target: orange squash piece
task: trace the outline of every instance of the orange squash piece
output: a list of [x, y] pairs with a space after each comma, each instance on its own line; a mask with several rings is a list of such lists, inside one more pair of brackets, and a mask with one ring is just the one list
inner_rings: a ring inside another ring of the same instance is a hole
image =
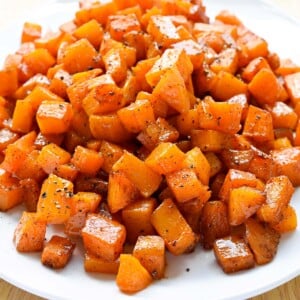
[[118, 110], [117, 114], [122, 123], [126, 129], [130, 132], [137, 133], [143, 130], [150, 123], [155, 121], [155, 118], [152, 106], [148, 100], [136, 100], [136, 101], [132, 103], [128, 106]]
[[167, 49], [158, 60], [157, 59], [151, 69], [147, 72], [145, 76], [146, 80], [150, 86], [155, 87], [158, 83], [163, 74], [170, 69], [177, 68], [182, 77], [184, 82], [186, 82], [191, 74], [193, 70], [193, 66], [189, 58], [183, 49]]
[[121, 254], [120, 259], [120, 264], [116, 279], [116, 283], [121, 291], [129, 294], [134, 293], [146, 288], [152, 281], [152, 278], [148, 271], [143, 266], [137, 258], [130, 254]]
[[67, 200], [73, 196], [73, 184], [69, 181], [59, 177], [51, 173], [48, 178], [43, 182], [41, 189], [38, 203], [37, 208], [37, 213], [41, 219], [51, 224], [62, 224], [66, 222], [70, 216], [70, 207]]
[[98, 49], [102, 41], [103, 35], [103, 29], [101, 25], [94, 19], [93, 19], [83, 24], [77, 28], [76, 29], [73, 33], [73, 34], [77, 39], [81, 39], [85, 38], [97, 49]]
[[43, 147], [39, 154], [37, 161], [40, 166], [46, 173], [50, 174], [54, 172], [58, 167], [59, 165], [67, 163], [70, 161], [71, 157], [70, 153], [66, 151], [62, 148], [53, 143], [51, 143]]
[[117, 274], [119, 268], [119, 264], [120, 264], [119, 258], [114, 261], [109, 261], [105, 259], [95, 256], [89, 253], [85, 253], [84, 260], [84, 268], [86, 272], [100, 273], [109, 274]]
[[75, 248], [75, 245], [69, 238], [56, 235], [53, 235], [49, 241], [46, 244], [42, 252], [41, 259], [42, 264], [46, 266], [51, 268], [56, 269], [64, 268], [70, 259]]
[[297, 215], [295, 210], [290, 204], [283, 209], [282, 216], [282, 218], [280, 222], [274, 224], [270, 224], [271, 227], [281, 234], [295, 230], [297, 227]]
[[19, 180], [11, 175], [10, 173], [3, 169], [0, 169], [0, 211], [6, 211], [21, 203], [23, 199], [22, 200], [23, 189], [19, 182]]
[[294, 192], [294, 188], [292, 184], [287, 176], [282, 175], [282, 176], [273, 177], [268, 180], [265, 186], [266, 201], [260, 208], [257, 213], [258, 217], [263, 221], [269, 223], [277, 223], [281, 220], [283, 211], [289, 203]]
[[42, 28], [41, 25], [34, 23], [29, 22], [25, 22], [23, 25], [21, 40], [21, 43], [32, 42], [36, 39], [41, 37]]
[[261, 70], [257, 72], [248, 85], [248, 88], [250, 92], [255, 98], [259, 104], [263, 105], [264, 104], [268, 104], [273, 105], [278, 98], [279, 90], [279, 85], [277, 79], [277, 78], [273, 72], [273, 71], [268, 68], [262, 68]]
[[134, 248], [133, 252], [133, 256], [137, 258], [154, 279], [160, 279], [164, 277], [165, 270], [166, 264], [165, 249], [165, 245], [164, 241], [160, 236], [152, 235], [142, 235], [144, 236], [139, 236]]
[[14, 241], [16, 248], [19, 252], [31, 252], [40, 251], [43, 249], [45, 237], [46, 229], [46, 222], [40, 218], [38, 214], [24, 211], [15, 230], [14, 235]]
[[114, 172], [110, 172], [108, 182], [108, 186], [107, 203], [111, 213], [115, 213], [120, 210], [124, 208], [129, 204], [134, 201], [137, 196], [138, 196], [139, 192], [135, 186], [126, 176], [124, 172], [120, 171], [116, 171]]
[[[165, 102], [179, 113], [183, 113], [187, 112], [190, 108], [190, 101], [183, 78], [179, 71], [175, 66], [166, 71], [162, 76], [160, 80], [155, 87], [153, 91], [153, 97]], [[147, 74], [146, 77], [147, 79]]]
[[199, 129], [208, 129], [220, 131], [225, 133], [234, 134], [240, 130], [241, 126], [242, 107], [239, 103], [221, 102], [216, 102], [209, 98], [207, 98], [200, 102], [197, 108], [199, 123]]
[[151, 217], [151, 222], [158, 234], [164, 239], [166, 246], [171, 253], [175, 255], [178, 255], [192, 251], [195, 248], [196, 238], [195, 234], [185, 220], [173, 201], [169, 198], [167, 198], [155, 209]]
[[273, 125], [272, 118], [271, 114], [267, 111], [255, 106], [251, 105], [250, 104], [248, 111], [244, 126], [243, 133], [246, 137], [252, 138], [254, 140], [258, 142], [263, 142], [272, 141], [274, 138]]
[[162, 179], [160, 175], [147, 166], [146, 163], [140, 160], [132, 154], [125, 150], [124, 153], [119, 160], [115, 163], [113, 167], [113, 171], [123, 171], [127, 177], [139, 190], [141, 194], [145, 197], [149, 197], [157, 190]]
[[[61, 59], [58, 59], [58, 63], [62, 63], [65, 70], [71, 74], [79, 72], [86, 71], [93, 67], [97, 67], [99, 59], [97, 52], [94, 47], [86, 38], [83, 38], [69, 45], [67, 45], [63, 52], [63, 55]], [[80, 60], [77, 58], [80, 57]]]
[[222, 238], [227, 236], [230, 232], [230, 227], [228, 219], [228, 211], [227, 206], [224, 202], [217, 200], [213, 201], [208, 201], [204, 206], [201, 215], [200, 227], [200, 231], [203, 235], [203, 239], [202, 242], [204, 249], [211, 249], [213, 246], [216, 239]]
[[122, 219], [127, 231], [127, 239], [129, 243], [134, 244], [139, 236], [144, 235], [151, 235], [155, 234], [155, 230], [151, 223], [151, 216], [153, 212], [157, 206], [157, 201], [153, 198], [148, 198], [144, 199], [138, 200], [126, 206], [122, 211]]
[[255, 265], [255, 261], [252, 253], [246, 242], [241, 238], [235, 236], [232, 236], [220, 239], [217, 239], [214, 243], [214, 253], [218, 263], [222, 268], [225, 273], [232, 273], [247, 269], [253, 268]]
[[160, 174], [165, 174], [176, 171], [182, 168], [182, 163], [185, 157], [184, 153], [173, 143], [160, 143], [150, 154], [145, 161], [146, 165], [148, 166], [156, 172]]
[[184, 168], [174, 172], [166, 174], [166, 180], [169, 187], [174, 195], [176, 199], [179, 203], [183, 203], [193, 199], [194, 198], [198, 197], [209, 200], [210, 196], [210, 192], [208, 186], [201, 183], [194, 171], [188, 168]]
[[84, 228], [82, 230], [82, 236], [85, 249], [90, 253], [101, 258], [111, 261], [115, 261], [119, 256], [121, 254], [126, 237], [126, 231], [124, 226], [116, 221], [111, 220], [104, 216], [100, 214], [89, 214], [86, 221]]
[[251, 216], [256, 213], [261, 206], [263, 206], [266, 199], [264, 193], [260, 190], [252, 187], [246, 186], [240, 186], [242, 187], [235, 188], [230, 191], [230, 195], [228, 203], [228, 216], [229, 222], [231, 226], [236, 226], [244, 223], [246, 219], [247, 219]]
[[95, 175], [100, 169], [102, 165], [104, 160], [102, 155], [101, 152], [98, 152], [94, 150], [83, 147], [79, 145], [75, 149], [75, 150], [71, 159], [71, 163], [73, 163], [76, 168], [82, 173], [90, 175]]
[[66, 132], [70, 127], [73, 114], [72, 106], [66, 102], [48, 101], [44, 100], [41, 104], [38, 109], [36, 116], [37, 121], [39, 127], [42, 134], [58, 134]]
[[246, 239], [254, 255], [256, 263], [260, 265], [265, 264], [269, 262], [273, 259], [277, 252], [277, 248], [279, 243], [280, 238], [280, 234], [273, 229], [268, 226], [269, 225], [264, 225], [252, 218], [250, 218], [245, 222], [246, 228]]

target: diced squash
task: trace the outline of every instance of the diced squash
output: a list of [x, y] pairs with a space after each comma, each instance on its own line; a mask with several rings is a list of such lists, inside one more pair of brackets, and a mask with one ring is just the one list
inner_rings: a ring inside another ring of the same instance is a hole
[[157, 98], [167, 103], [171, 107], [180, 113], [186, 113], [190, 108], [190, 102], [189, 98], [182, 75], [177, 68], [178, 67], [174, 67], [169, 69], [162, 75], [160, 80], [155, 87], [153, 91], [153, 97]]
[[108, 181], [108, 187], [107, 202], [111, 213], [115, 213], [120, 210], [124, 208], [129, 204], [134, 201], [137, 196], [138, 196], [139, 192], [132, 182], [127, 178], [124, 172], [118, 170], [110, 173]]
[[186, 151], [185, 158], [182, 166], [192, 169], [196, 174], [199, 179], [204, 185], [208, 185], [209, 184], [210, 172], [211, 168], [209, 163], [207, 159], [200, 149], [198, 147], [194, 147], [194, 148], [187, 152]]
[[119, 118], [116, 114], [109, 114], [107, 115], [91, 115], [89, 118], [89, 126], [93, 137], [100, 140], [105, 140], [109, 142], [116, 143], [122, 143], [129, 140], [132, 136], [124, 127]]
[[49, 176], [43, 183], [40, 194], [37, 209], [37, 213], [41, 219], [51, 224], [62, 224], [67, 221], [70, 216], [70, 207], [67, 200], [73, 196], [73, 184], [69, 181], [61, 178], [51, 173]]
[[271, 151], [272, 159], [272, 160], [274, 164], [275, 171], [275, 175], [279, 176], [280, 175], [286, 175], [289, 179], [292, 182], [293, 186], [299, 186], [300, 184], [300, 180], [299, 175], [300, 165], [299, 161], [300, 157], [300, 148], [298, 147], [291, 147], [293, 148], [288, 148], [277, 150], [275, 150]]
[[185, 202], [193, 199], [194, 198], [199, 197], [202, 199], [210, 199], [210, 192], [208, 186], [204, 185], [197, 177], [197, 176], [193, 170], [189, 168], [185, 168], [180, 170], [169, 173], [166, 176], [166, 180], [169, 187], [176, 199], [180, 203]]
[[273, 125], [272, 118], [271, 114], [267, 111], [255, 106], [251, 105], [250, 104], [248, 111], [244, 126], [243, 133], [246, 137], [252, 138], [254, 140], [258, 142], [263, 142], [272, 141], [274, 138]]
[[101, 152], [98, 152], [94, 150], [83, 147], [79, 145], [79, 146], [76, 147], [72, 157], [71, 161], [74, 165], [81, 173], [89, 175], [95, 175], [100, 169], [102, 165], [104, 160]]
[[184, 153], [173, 143], [160, 143], [150, 154], [145, 161], [146, 165], [148, 166], [156, 172], [160, 174], [165, 174], [176, 171], [182, 168], [182, 164], [185, 157]]
[[93, 19], [78, 27], [73, 33], [73, 34], [77, 39], [81, 39], [85, 38], [97, 49], [98, 49], [101, 43], [103, 36], [103, 29], [99, 23], [94, 19]]
[[151, 217], [151, 222], [158, 234], [164, 239], [166, 246], [171, 253], [175, 255], [181, 255], [179, 254], [190, 252], [195, 248], [196, 238], [195, 234], [185, 220], [173, 201], [169, 198], [163, 201], [154, 211]]
[[193, 65], [184, 50], [180, 49], [167, 49], [159, 59], [155, 61], [155, 62], [151, 69], [147, 72], [145, 78], [149, 85], [153, 87], [157, 85], [164, 73], [171, 69], [177, 68], [182, 77], [184, 82], [186, 82], [193, 69]]
[[46, 222], [39, 217], [36, 213], [26, 212], [24, 211], [15, 230], [14, 235], [14, 241], [16, 248], [19, 252], [29, 252], [40, 251], [43, 249], [45, 237], [46, 229]]
[[138, 200], [126, 206], [122, 211], [122, 219], [127, 231], [127, 239], [129, 243], [134, 244], [139, 236], [144, 235], [154, 235], [155, 231], [151, 223], [151, 216], [157, 205], [157, 201], [153, 198], [145, 198], [147, 199]]
[[273, 259], [277, 252], [277, 248], [279, 243], [280, 238], [280, 234], [273, 229], [268, 226], [269, 225], [264, 225], [252, 218], [250, 218], [245, 222], [246, 228], [246, 239], [254, 255], [256, 263], [260, 265], [265, 264], [269, 262]]
[[235, 236], [231, 236], [225, 238], [219, 239], [214, 242], [214, 253], [218, 263], [222, 268], [225, 273], [232, 273], [243, 270], [252, 268], [256, 264], [252, 253], [250, 249], [246, 243], [243, 239]]
[[286, 207], [289, 203], [294, 192], [294, 188], [292, 184], [287, 176], [282, 175], [282, 176], [273, 177], [268, 180], [265, 187], [266, 201], [260, 208], [258, 211], [258, 215], [261, 220], [268, 223], [277, 223], [281, 221], [283, 212]]
[[137, 258], [130, 254], [121, 254], [120, 259], [120, 263], [116, 279], [116, 283], [121, 291], [129, 294], [137, 292], [145, 288], [152, 282], [152, 278], [148, 271], [143, 266]]
[[142, 161], [140, 160], [132, 154], [125, 150], [124, 153], [119, 160], [115, 163], [113, 167], [113, 171], [123, 171], [129, 180], [138, 188], [140, 192], [144, 197], [148, 197], [152, 195], [156, 191], [159, 186], [162, 179], [160, 175], [155, 172]]
[[207, 98], [200, 102], [197, 108], [198, 115], [199, 121], [199, 129], [208, 129], [220, 131], [225, 133], [234, 134], [240, 130], [241, 126], [242, 107], [239, 103], [221, 102], [216, 102], [209, 98]]
[[122, 123], [126, 129], [130, 132], [137, 133], [145, 129], [148, 124], [155, 121], [155, 118], [152, 106], [148, 100], [137, 100], [128, 106], [121, 109], [117, 112], [119, 118]]
[[39, 127], [42, 134], [58, 134], [66, 132], [70, 127], [73, 114], [72, 106], [69, 103], [65, 102], [48, 101], [44, 100], [41, 104], [38, 109], [36, 116], [37, 121]]
[[250, 83], [249, 82], [248, 88], [250, 92], [261, 105], [266, 104], [270, 104], [270, 105], [274, 104], [277, 99], [278, 99], [279, 89], [279, 85], [276, 77], [272, 70], [268, 68], [262, 68], [253, 78]]
[[46, 243], [44, 248], [42, 252], [41, 259], [42, 264], [46, 266], [51, 268], [56, 269], [64, 268], [70, 259], [75, 248], [75, 245], [69, 238], [56, 235], [53, 235], [50, 240]]
[[[86, 71], [93, 67], [97, 67], [99, 58], [97, 52], [93, 46], [86, 38], [83, 38], [69, 45], [63, 50], [63, 55], [60, 61], [58, 58], [58, 63], [62, 63], [65, 70], [71, 74], [79, 72]], [[80, 57], [80, 59], [77, 58]]]
[[159, 236], [153, 235], [142, 235], [144, 236], [139, 236], [134, 248], [133, 252], [133, 256], [137, 258], [154, 279], [160, 279], [164, 277], [166, 263], [165, 250], [165, 243], [163, 239]]
[[230, 195], [228, 203], [228, 216], [229, 222], [231, 226], [236, 226], [246, 222], [244, 221], [257, 212], [257, 211], [265, 201], [265, 196], [263, 192], [258, 189], [252, 187], [246, 186], [240, 186], [242, 187], [235, 188], [230, 191]]
[[295, 210], [290, 204], [283, 209], [282, 215], [282, 219], [278, 223], [272, 224], [271, 223], [271, 227], [281, 234], [283, 233], [292, 231], [296, 229], [297, 227], [297, 215]]
[[107, 141], [102, 141], [100, 149], [103, 159], [103, 163], [102, 168], [105, 172], [109, 173], [112, 169], [112, 167], [117, 160], [121, 157], [123, 153], [123, 149], [117, 145], [114, 144]]
[[86, 272], [102, 273], [107, 274], [117, 274], [119, 267], [119, 258], [114, 261], [109, 261], [105, 259], [95, 256], [89, 253], [85, 253], [84, 262], [84, 268]]
[[21, 43], [31, 42], [35, 40], [36, 39], [41, 37], [42, 28], [41, 25], [37, 24], [38, 23], [25, 22], [23, 25], [21, 40]]
[[116, 260], [119, 256], [121, 254], [126, 237], [126, 231], [124, 226], [116, 221], [111, 220], [104, 216], [100, 214], [89, 214], [86, 221], [84, 228], [82, 230], [82, 236], [85, 249], [90, 253], [101, 258], [112, 261]]
[[52, 173], [56, 170], [59, 165], [67, 163], [70, 161], [71, 157], [70, 153], [64, 150], [64, 149], [53, 143], [51, 143], [43, 147], [38, 156], [38, 157], [37, 161], [40, 167], [48, 174]]
[[225, 237], [230, 234], [230, 227], [228, 219], [228, 212], [227, 205], [221, 201], [216, 200], [214, 201], [209, 201], [204, 205], [201, 216], [201, 220], [200, 227], [202, 235], [203, 233], [203, 238], [202, 242], [205, 249], [210, 249], [213, 247], [215, 240]]

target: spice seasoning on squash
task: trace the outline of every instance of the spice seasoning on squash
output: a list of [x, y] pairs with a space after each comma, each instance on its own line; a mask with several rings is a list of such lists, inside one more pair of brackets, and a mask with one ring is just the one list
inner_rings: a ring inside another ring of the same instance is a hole
[[[297, 215], [290, 202], [295, 188], [300, 185], [300, 104], [300, 66], [269, 51], [267, 42], [244, 26], [238, 17], [227, 11], [221, 11], [210, 23], [201, 0], [194, 1], [166, 0], [127, 1], [115, 0], [105, 3], [84, 0], [80, 2], [73, 20], [61, 25], [57, 32], [43, 34], [42, 25], [29, 22], [24, 24], [19, 49], [7, 57], [0, 73], [0, 210], [6, 211], [23, 202], [27, 210], [22, 215], [15, 232], [15, 245], [19, 252], [42, 251], [41, 260], [43, 264], [56, 268], [64, 267], [73, 253], [74, 245], [67, 237], [54, 236], [44, 247], [46, 225], [61, 224], [64, 234], [82, 239], [84, 247], [84, 267], [86, 271], [115, 274], [118, 288], [125, 293], [135, 293], [145, 288], [155, 279], [164, 278], [167, 266], [165, 251], [178, 255], [193, 251], [199, 242], [205, 249], [213, 249], [217, 261], [225, 273], [236, 272], [272, 261], [276, 253], [281, 234], [296, 229]], [[125, 247], [128, 243], [132, 248], [129, 254]]]

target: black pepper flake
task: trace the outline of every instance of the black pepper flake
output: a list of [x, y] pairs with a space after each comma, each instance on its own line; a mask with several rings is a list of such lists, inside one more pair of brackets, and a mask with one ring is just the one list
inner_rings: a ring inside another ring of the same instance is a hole
[[190, 268], [186, 268], [186, 272], [189, 272], [190, 270]]
[[45, 192], [43, 192], [41, 196], [41, 198], [46, 198], [47, 197], [47, 193]]

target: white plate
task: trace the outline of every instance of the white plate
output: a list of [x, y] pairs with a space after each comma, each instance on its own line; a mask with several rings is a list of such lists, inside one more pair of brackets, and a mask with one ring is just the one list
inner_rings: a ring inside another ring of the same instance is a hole
[[[150, 287], [139, 293], [129, 296], [120, 293], [112, 276], [86, 274], [83, 269], [82, 252], [78, 247], [72, 259], [67, 267], [60, 271], [54, 271], [42, 266], [39, 260], [39, 254], [20, 254], [16, 251], [12, 242], [13, 233], [21, 212], [21, 207], [6, 213], [0, 213], [0, 277], [23, 289], [40, 296], [51, 299], [92, 299], [96, 298], [121, 299], [217, 299], [238, 299], [251, 297], [271, 289], [295, 277], [300, 274], [300, 254], [299, 250], [300, 236], [299, 228], [294, 232], [283, 237], [279, 246], [278, 253], [274, 260], [270, 264], [247, 271], [231, 275], [225, 275], [216, 263], [212, 251], [207, 252], [198, 247], [195, 253], [178, 257], [168, 257], [167, 278], [153, 283]], [[300, 26], [296, 22], [285, 16], [277, 10], [258, 0], [245, 1], [235, 0], [207, 0], [208, 12], [211, 17], [218, 11], [225, 8], [234, 12], [252, 29], [267, 39], [272, 50], [276, 51], [284, 57], [290, 57], [299, 63], [300, 57], [300, 47], [296, 50], [295, 39], [299, 36]], [[51, 1], [47, 8], [26, 16], [27, 20], [35, 21], [54, 29], [62, 23], [71, 19], [77, 6], [75, 1]], [[3, 61], [4, 56], [17, 48], [20, 35], [22, 19], [17, 24], [0, 33], [1, 46], [0, 53], [0, 61]], [[300, 217], [300, 188], [293, 197], [292, 203]], [[47, 235], [51, 234], [50, 230]]]

